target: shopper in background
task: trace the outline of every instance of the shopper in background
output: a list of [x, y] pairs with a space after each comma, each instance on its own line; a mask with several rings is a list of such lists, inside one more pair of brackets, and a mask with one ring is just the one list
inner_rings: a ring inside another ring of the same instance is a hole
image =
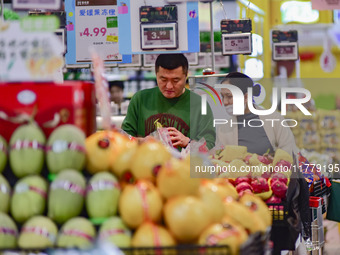
[[183, 148], [187, 146], [191, 140], [199, 140], [204, 137], [209, 149], [215, 146], [215, 138], [216, 134], [213, 125], [213, 116], [210, 108], [208, 105], [207, 115], [201, 115], [201, 97], [185, 88], [188, 71], [188, 62], [186, 58], [183, 54], [160, 54], [155, 63], [156, 78], [158, 87], [142, 90], [136, 93], [131, 100], [126, 117], [122, 125], [122, 129], [134, 137], [146, 137], [156, 130], [156, 122], [160, 123], [163, 127], [167, 127], [174, 147], [179, 147]]
[[119, 105], [123, 102], [124, 98], [123, 96], [124, 90], [124, 82], [122, 81], [109, 81], [109, 85], [110, 91], [111, 101]]
[[128, 101], [124, 100], [124, 82], [122, 81], [109, 81], [110, 97], [111, 101], [117, 106], [117, 114], [124, 114], [126, 113], [126, 109], [124, 112], [124, 107], [125, 109], [128, 105]]
[[[233, 115], [233, 96], [230, 90], [226, 88], [221, 88], [221, 93], [226, 110], [233, 124], [231, 127], [230, 122], [225, 125], [217, 125], [217, 141], [222, 145], [239, 145], [248, 147], [248, 152], [262, 155], [267, 152], [273, 153], [277, 148], [283, 149], [292, 155], [298, 152], [293, 134], [289, 127], [285, 127], [281, 125], [281, 121], [284, 119], [279, 112], [275, 112], [269, 115], [257, 115], [250, 112], [247, 101], [248, 95], [248, 88], [252, 88], [253, 96], [258, 96], [260, 93], [260, 86], [256, 85], [254, 86], [253, 80], [245, 74], [237, 72], [233, 72], [228, 74], [222, 82], [222, 84], [230, 84], [240, 88], [244, 95], [245, 114], [236, 116]], [[254, 104], [255, 108], [260, 109], [262, 108]], [[275, 119], [277, 121], [269, 121]]]

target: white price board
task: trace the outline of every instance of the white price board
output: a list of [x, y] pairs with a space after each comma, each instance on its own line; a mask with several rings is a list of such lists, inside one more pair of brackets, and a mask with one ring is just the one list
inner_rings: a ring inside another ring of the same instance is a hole
[[251, 54], [252, 50], [252, 46], [251, 33], [240, 33], [238, 34], [222, 34], [222, 54], [224, 55], [245, 54]]
[[115, 0], [89, 0], [85, 1], [75, 1], [75, 19], [76, 25], [75, 29], [76, 41], [76, 62], [87, 62], [91, 61], [89, 49], [92, 48], [101, 54], [104, 61], [121, 61], [123, 57], [119, 54], [118, 39], [118, 12]]
[[165, 23], [159, 24], [141, 24], [141, 48], [144, 50], [151, 49], [149, 50], [160, 49], [176, 49], [178, 46], [178, 40], [177, 23]]
[[165, 14], [150, 12], [148, 17], [152, 22], [141, 20], [140, 11], [142, 7], [153, 7], [158, 8], [168, 4], [166, 0], [126, 0], [122, 1], [117, 1], [118, 8], [119, 32], [119, 49], [121, 54], [135, 54], [174, 53], [180, 53], [199, 52], [200, 48], [199, 41], [199, 33], [198, 2], [176, 3], [177, 13], [177, 19], [174, 18], [165, 22], [154, 22], [156, 20], [155, 16], [161, 16]]
[[273, 43], [273, 59], [274, 61], [285, 60], [296, 60], [299, 58], [298, 51], [298, 47], [297, 42], [283, 42], [279, 43]]

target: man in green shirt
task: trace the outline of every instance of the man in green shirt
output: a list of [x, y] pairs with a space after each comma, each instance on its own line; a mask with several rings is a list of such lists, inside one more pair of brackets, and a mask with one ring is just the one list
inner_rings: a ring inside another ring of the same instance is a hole
[[209, 150], [215, 146], [216, 132], [213, 126], [213, 115], [209, 106], [207, 106], [207, 115], [201, 115], [201, 97], [185, 88], [188, 71], [188, 62], [186, 58], [183, 54], [160, 54], [157, 59], [155, 65], [156, 77], [158, 86], [154, 88], [142, 90], [136, 93], [132, 98], [129, 105], [127, 114], [122, 124], [122, 129], [132, 136], [137, 137], [146, 137], [157, 129], [155, 122], [159, 122], [163, 127], [167, 127], [174, 147], [179, 147], [183, 148], [187, 146], [191, 140], [198, 140], [205, 138]]

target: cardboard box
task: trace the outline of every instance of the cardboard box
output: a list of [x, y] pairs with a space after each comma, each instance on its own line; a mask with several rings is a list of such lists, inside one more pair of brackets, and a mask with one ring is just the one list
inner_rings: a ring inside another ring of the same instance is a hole
[[74, 124], [84, 131], [87, 136], [88, 136], [96, 131], [95, 94], [94, 84], [88, 82], [76, 81], [67, 81], [62, 84], [57, 84], [50, 82], [46, 82], [36, 83], [32, 82], [12, 83], [0, 83], [0, 133], [8, 142], [15, 129], [19, 126], [28, 122], [30, 118], [34, 119], [42, 129], [48, 139], [52, 131], [57, 127], [64, 124]]

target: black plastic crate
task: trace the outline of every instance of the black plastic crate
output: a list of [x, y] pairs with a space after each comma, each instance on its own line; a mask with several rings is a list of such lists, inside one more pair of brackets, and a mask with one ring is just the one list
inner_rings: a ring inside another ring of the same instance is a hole
[[126, 255], [176, 255], [203, 255], [207, 254], [208, 255], [221, 255], [225, 254], [227, 255], [231, 255], [231, 251], [229, 246], [223, 245], [210, 246], [188, 245], [177, 245], [179, 246], [163, 247], [147, 247], [129, 248], [125, 248], [120, 250]]
[[287, 224], [288, 210], [288, 204], [285, 202], [281, 202], [283, 203], [267, 203], [267, 205], [272, 215], [272, 225], [279, 225], [277, 226], [285, 225]]
[[[230, 255], [232, 254], [229, 246], [225, 245], [208, 246], [190, 245], [177, 245], [179, 246], [159, 247], [141, 247], [121, 248], [120, 250], [123, 254], [128, 255], [207, 255]], [[16, 255], [43, 255], [64, 254], [91, 255], [96, 254], [96, 250], [92, 251], [92, 250], [66, 249], [61, 249], [57, 248], [55, 249], [39, 250], [35, 249], [31, 250], [22, 250], [18, 249], [12, 250], [7, 250], [7, 254]], [[5, 250], [1, 251], [0, 249], [0, 254], [2, 255]]]
[[[231, 248], [227, 245], [216, 245], [212, 246], [204, 245], [176, 245], [178, 246], [160, 247], [137, 247], [121, 248], [120, 250], [123, 254], [128, 255], [232, 255]], [[267, 244], [270, 234], [270, 229], [264, 234], [260, 233], [256, 233], [249, 236], [248, 240], [240, 247], [239, 255], [264, 255]], [[66, 254], [71, 254], [70, 252], [73, 250], [73, 254], [82, 255], [94, 254], [91, 250], [87, 250], [82, 251], [77, 249], [63, 249], [56, 248], [54, 249], [44, 249], [46, 250], [33, 249], [27, 250], [23, 249], [19, 249], [7, 250], [11, 255], [17, 254], [24, 255], [43, 255]], [[5, 251], [5, 250], [0, 250], [0, 255]]]
[[[230, 255], [232, 254], [229, 246], [225, 245], [208, 246], [190, 245], [176, 245], [178, 246], [160, 247], [136, 247], [122, 248], [115, 252], [118, 252], [120, 250], [122, 254], [129, 255], [207, 255]], [[97, 249], [90, 250], [68, 249], [63, 249], [57, 248], [53, 249], [51, 248], [43, 250], [35, 249], [28, 249], [30, 250], [21, 249], [7, 250], [7, 254], [16, 255], [57, 255], [63, 254], [86, 255], [100, 255]], [[0, 251], [0, 255], [6, 250]], [[105, 254], [109, 254], [108, 251], [106, 250]], [[114, 254], [116, 253], [109, 253]]]

